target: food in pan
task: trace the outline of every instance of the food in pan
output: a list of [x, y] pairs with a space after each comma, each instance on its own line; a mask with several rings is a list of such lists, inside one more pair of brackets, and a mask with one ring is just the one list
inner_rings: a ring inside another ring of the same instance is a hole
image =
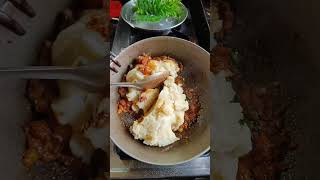
[[[240, 52], [225, 46], [224, 43], [220, 43], [212, 50], [211, 57], [211, 70], [215, 75], [224, 72], [235, 94], [232, 103], [240, 103], [242, 108], [242, 118], [238, 120], [238, 125], [249, 128], [252, 147], [251, 151], [241, 155], [239, 158], [231, 157], [229, 152], [222, 157], [215, 154], [213, 165], [215, 179], [235, 179], [240, 180], [263, 179], [273, 180], [276, 179], [284, 179], [291, 176], [291, 171], [295, 165], [295, 156], [297, 145], [295, 141], [296, 130], [294, 115], [291, 108], [294, 103], [294, 98], [289, 96], [287, 87], [279, 81], [275, 81], [280, 77], [275, 76], [271, 79], [265, 78], [273, 75], [273, 68], [277, 67], [278, 63], [267, 57], [272, 66], [266, 66], [265, 60], [266, 56], [250, 48], [242, 48]], [[239, 25], [233, 21], [240, 18], [235, 18], [230, 4], [224, 1], [220, 1], [212, 5], [213, 25], [220, 25], [215, 34], [215, 38], [219, 41], [227, 42], [230, 41], [236, 42], [240, 39], [235, 38], [231, 39], [225, 38], [233, 30], [233, 26]], [[226, 136], [221, 136], [223, 141]], [[254, 64], [255, 69], [250, 68]], [[263, 40], [259, 43], [263, 45]], [[217, 125], [212, 128], [218, 128]], [[215, 143], [212, 144], [215, 148]]]
[[164, 81], [163, 85], [153, 89], [140, 90], [132, 88], [119, 88], [120, 99], [118, 105], [118, 114], [129, 113], [134, 114], [135, 120], [129, 129], [134, 138], [138, 140], [142, 140], [144, 144], [151, 146], [156, 146], [161, 147], [169, 145], [179, 140], [179, 134], [190, 127], [190, 125], [196, 121], [200, 108], [200, 104], [198, 98], [192, 89], [185, 87], [184, 80], [180, 74], [184, 67], [171, 57], [166, 56], [152, 57], [146, 54], [143, 54], [137, 58], [133, 65], [129, 69], [128, 73], [124, 76], [124, 80], [128, 82], [134, 82], [139, 81], [155, 73], [162, 72], [170, 72], [168, 78]]
[[[56, 169], [65, 169], [66, 172], [78, 172], [71, 175], [73, 179], [87, 179], [97, 177], [98, 171], [102, 177], [107, 165], [106, 153], [108, 138], [108, 99], [106, 93], [94, 92], [89, 92], [70, 81], [36, 80], [31, 80], [28, 82], [26, 95], [30, 102], [33, 110], [33, 119], [26, 123], [25, 130], [27, 145], [23, 157], [23, 162], [26, 167], [31, 170], [44, 168], [55, 163], [59, 164]], [[80, 19], [76, 21], [72, 21], [73, 17], [73, 11], [66, 9], [67, 15], [72, 16], [67, 18], [65, 13], [58, 26], [59, 33], [53, 42], [49, 41], [44, 44], [39, 63], [43, 65], [76, 66], [87, 64], [103, 58], [105, 55], [105, 48], [107, 44], [107, 16], [104, 10], [85, 10], [80, 13]], [[49, 170], [44, 174], [35, 170], [35, 176], [40, 179], [52, 179], [63, 175], [57, 174], [59, 170]], [[99, 157], [104, 161], [98, 164], [93, 160]], [[95, 173], [90, 173], [90, 168], [95, 168]], [[63, 176], [61, 179], [68, 178]]]

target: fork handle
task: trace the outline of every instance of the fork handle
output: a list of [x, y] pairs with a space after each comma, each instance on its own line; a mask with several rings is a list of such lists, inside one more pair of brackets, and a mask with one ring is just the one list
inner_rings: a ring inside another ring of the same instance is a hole
[[24, 79], [62, 79], [69, 80], [74, 79], [74, 76], [71, 74], [75, 71], [73, 67], [68, 67], [48, 66], [28, 66], [26, 67], [0, 67], [0, 77], [16, 77]]
[[125, 87], [135, 88], [138, 89], [142, 89], [140, 86], [135, 83], [125, 82], [121, 82], [117, 83], [110, 83], [110, 86]]

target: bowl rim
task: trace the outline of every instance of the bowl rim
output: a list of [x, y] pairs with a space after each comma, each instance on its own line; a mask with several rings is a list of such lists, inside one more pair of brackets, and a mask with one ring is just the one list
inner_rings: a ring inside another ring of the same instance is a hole
[[135, 3], [133, 2], [136, 0], [131, 0], [129, 1], [123, 5], [122, 9], [120, 14], [121, 18], [122, 19], [129, 25], [133, 28], [141, 30], [156, 32], [163, 31], [167, 31], [177, 27], [183, 23], [184, 23], [188, 16], [189, 16], [189, 12], [185, 5], [181, 2], [180, 3], [185, 13], [185, 16], [176, 24], [170, 27], [164, 28], [157, 28], [151, 29], [143, 28], [139, 26], [134, 25], [131, 21], [128, 20], [124, 14], [124, 10], [128, 8], [129, 8], [130, 5]]

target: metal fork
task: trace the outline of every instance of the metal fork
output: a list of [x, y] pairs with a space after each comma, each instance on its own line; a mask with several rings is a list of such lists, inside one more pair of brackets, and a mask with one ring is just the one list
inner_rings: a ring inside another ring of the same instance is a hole
[[119, 67], [121, 67], [121, 64], [117, 61], [115, 60], [117, 56], [116, 54], [111, 51], [110, 52], [110, 70], [111, 70], [116, 73], [119, 71], [112, 65], [114, 64]]
[[[18, 22], [5, 12], [1, 10], [0, 11], [0, 24], [7, 28], [9, 30], [20, 36], [24, 35], [26, 32], [26, 31], [22, 26], [22, 25], [18, 23]], [[19, 10], [21, 11], [29, 17], [32, 18], [36, 16], [35, 10], [32, 7], [26, 0], [5, 0], [1, 6], [0, 4], [0, 7], [2, 7], [8, 2], [10, 3]]]
[[11, 67], [0, 67], [0, 78], [7, 78], [14, 77], [12, 78], [31, 79], [50, 79], [67, 80], [71, 80], [77, 82], [86, 87], [93, 89], [102, 89], [106, 87], [107, 82], [108, 78], [108, 74], [106, 70], [106, 60], [104, 59], [89, 64], [75, 67], [50, 66], [33, 66]]

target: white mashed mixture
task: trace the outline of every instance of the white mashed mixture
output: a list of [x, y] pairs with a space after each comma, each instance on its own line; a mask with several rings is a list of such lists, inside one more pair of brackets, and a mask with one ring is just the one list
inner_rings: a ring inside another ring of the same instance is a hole
[[[164, 87], [159, 93], [159, 89], [149, 89], [144, 92], [135, 89], [129, 88], [129, 92], [127, 94], [128, 101], [133, 101], [132, 109], [137, 112], [141, 108], [144, 112], [143, 120], [136, 120], [130, 129], [131, 132], [135, 139], [143, 140], [143, 143], [147, 145], [160, 147], [169, 145], [180, 139], [173, 132], [178, 130], [180, 126], [184, 123], [184, 113], [189, 109], [189, 105], [186, 100], [186, 96], [183, 92], [183, 88], [179, 85], [175, 83], [175, 79], [179, 70], [177, 63], [169, 59], [161, 61], [151, 60], [148, 65], [152, 71], [152, 74], [159, 72], [169, 71], [170, 75], [164, 82]], [[146, 78], [138, 69], [138, 67], [136, 67], [127, 73], [126, 80], [130, 82], [134, 82]]]
[[212, 95], [210, 100], [213, 108], [209, 118], [213, 120], [213, 125], [211, 129], [211, 143], [213, 146], [214, 158], [211, 158], [212, 174], [214, 179], [223, 180], [236, 180], [238, 168], [238, 158], [246, 154], [251, 151], [252, 147], [251, 138], [251, 134], [250, 130], [247, 125], [240, 125], [239, 120], [243, 118], [242, 109], [240, 103], [231, 102], [234, 97], [235, 93], [230, 82], [226, 81], [225, 71], [211, 76], [211, 80], [210, 87]]
[[[54, 114], [60, 124], [70, 124], [73, 130], [73, 134], [69, 143], [70, 149], [74, 155], [82, 159], [82, 161], [89, 163], [94, 149], [99, 148], [106, 150], [107, 149], [108, 127], [106, 126], [97, 128], [93, 127], [90, 127], [83, 132], [81, 130], [85, 123], [89, 121], [92, 117], [92, 114], [97, 107], [100, 102], [101, 98], [98, 94], [89, 92], [75, 85], [69, 81], [62, 81], [58, 81], [60, 93], [60, 97], [54, 101], [51, 105]], [[89, 27], [88, 25], [93, 18], [107, 18], [104, 10], [89, 10], [83, 14], [83, 16], [77, 22], [60, 32], [52, 47], [52, 64], [62, 66], [77, 66], [83, 64], [87, 64], [103, 58], [109, 43], [105, 41], [105, 37], [98, 31]], [[94, 25], [100, 26], [104, 25], [102, 21]]]

